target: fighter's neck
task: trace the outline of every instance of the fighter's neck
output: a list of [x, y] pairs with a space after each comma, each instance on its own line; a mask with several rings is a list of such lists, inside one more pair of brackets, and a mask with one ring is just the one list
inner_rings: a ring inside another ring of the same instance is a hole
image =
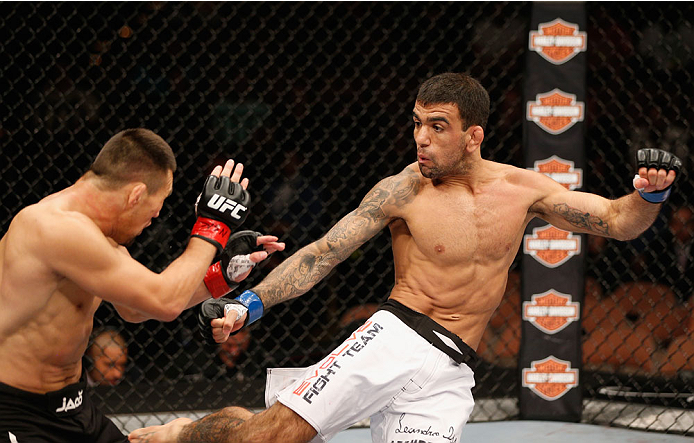
[[81, 178], [76, 183], [62, 191], [64, 198], [69, 209], [83, 214], [88, 217], [108, 236], [119, 217], [125, 210], [127, 202], [127, 198], [126, 194], [122, 189], [116, 190], [107, 190], [100, 188], [96, 182], [92, 180]]
[[480, 158], [466, 163], [457, 173], [431, 180], [434, 186], [461, 186], [470, 189], [473, 193], [481, 187], [490, 181], [490, 176], [491, 162], [484, 160]]

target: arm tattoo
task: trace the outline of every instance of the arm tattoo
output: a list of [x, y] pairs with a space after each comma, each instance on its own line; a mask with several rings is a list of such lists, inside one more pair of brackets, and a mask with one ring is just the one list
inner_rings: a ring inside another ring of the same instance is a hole
[[569, 206], [565, 203], [554, 204], [554, 212], [562, 217], [571, 224], [577, 227], [605, 235], [610, 235], [608, 223], [599, 217], [591, 214], [587, 212], [583, 212], [575, 208]]
[[347, 215], [335, 224], [324, 237], [294, 254], [276, 268], [258, 285], [253, 290], [258, 294], [266, 308], [286, 300], [300, 296], [324, 278], [335, 266], [344, 260], [360, 246], [384, 228], [393, 217], [389, 212], [412, 201], [419, 191], [419, 176], [408, 168], [400, 174], [382, 180], [365, 196], [358, 208]]
[[233, 439], [233, 429], [244, 423], [243, 419], [229, 415], [223, 410], [205, 417], [184, 427], [178, 437], [178, 443], [197, 443], [201, 442], [214, 443], [223, 443], [227, 442], [238, 441], [237, 439]]

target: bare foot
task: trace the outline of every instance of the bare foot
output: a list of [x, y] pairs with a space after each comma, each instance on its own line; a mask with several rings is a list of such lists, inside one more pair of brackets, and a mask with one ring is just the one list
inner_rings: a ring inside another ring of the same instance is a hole
[[193, 420], [186, 418], [178, 418], [164, 425], [158, 426], [154, 426], [138, 429], [129, 434], [128, 438], [130, 442], [139, 443], [176, 443], [178, 439], [178, 436], [184, 426], [192, 422]]

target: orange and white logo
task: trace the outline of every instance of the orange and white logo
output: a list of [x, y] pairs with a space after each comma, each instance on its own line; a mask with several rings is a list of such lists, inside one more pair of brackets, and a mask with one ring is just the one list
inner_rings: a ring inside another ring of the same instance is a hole
[[533, 294], [530, 301], [523, 302], [522, 316], [523, 320], [528, 321], [544, 333], [550, 334], [554, 334], [562, 330], [572, 322], [578, 319], [580, 315], [580, 306], [578, 302], [572, 302], [571, 295], [561, 293], [553, 289], [540, 294]]
[[565, 92], [556, 88], [548, 92], [536, 95], [536, 101], [527, 101], [527, 120], [534, 122], [544, 130], [553, 135], [557, 135], [563, 133], [571, 127], [577, 122], [584, 120], [584, 102], [576, 102], [576, 95]]
[[546, 159], [535, 161], [532, 169], [536, 171], [544, 174], [551, 178], [569, 190], [573, 190], [582, 187], [582, 182], [583, 176], [581, 168], [574, 168], [574, 161], [565, 160], [555, 155]]
[[531, 362], [531, 368], [524, 368], [522, 371], [522, 387], [526, 387], [545, 400], [552, 401], [559, 399], [571, 389], [578, 385], [579, 369], [572, 369], [570, 362], [558, 359], [551, 355], [543, 360]]
[[523, 248], [524, 253], [530, 255], [543, 265], [549, 268], [555, 268], [560, 266], [574, 256], [580, 253], [581, 249], [581, 237], [570, 232], [559, 229], [551, 225], [545, 225], [545, 226], [533, 229], [533, 233], [524, 235]]
[[562, 64], [571, 59], [580, 52], [586, 51], [587, 47], [587, 33], [579, 30], [579, 26], [576, 24], [569, 23], [558, 18], [550, 22], [539, 24], [538, 31], [530, 31], [529, 36], [529, 49], [536, 52], [548, 61], [556, 65]]

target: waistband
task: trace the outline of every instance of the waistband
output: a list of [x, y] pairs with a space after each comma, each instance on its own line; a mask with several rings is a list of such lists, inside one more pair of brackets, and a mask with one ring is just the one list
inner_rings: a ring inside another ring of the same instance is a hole
[[390, 312], [418, 334], [432, 344], [432, 345], [446, 354], [458, 364], [465, 363], [474, 371], [479, 361], [479, 357], [474, 350], [455, 334], [451, 332], [427, 316], [411, 309], [399, 302], [388, 298], [378, 309]]
[[78, 382], [67, 386], [59, 390], [41, 394], [25, 391], [0, 382], [0, 395], [5, 394], [12, 398], [29, 402], [33, 405], [44, 409], [58, 416], [70, 416], [78, 413], [82, 410], [87, 382], [84, 373]]

